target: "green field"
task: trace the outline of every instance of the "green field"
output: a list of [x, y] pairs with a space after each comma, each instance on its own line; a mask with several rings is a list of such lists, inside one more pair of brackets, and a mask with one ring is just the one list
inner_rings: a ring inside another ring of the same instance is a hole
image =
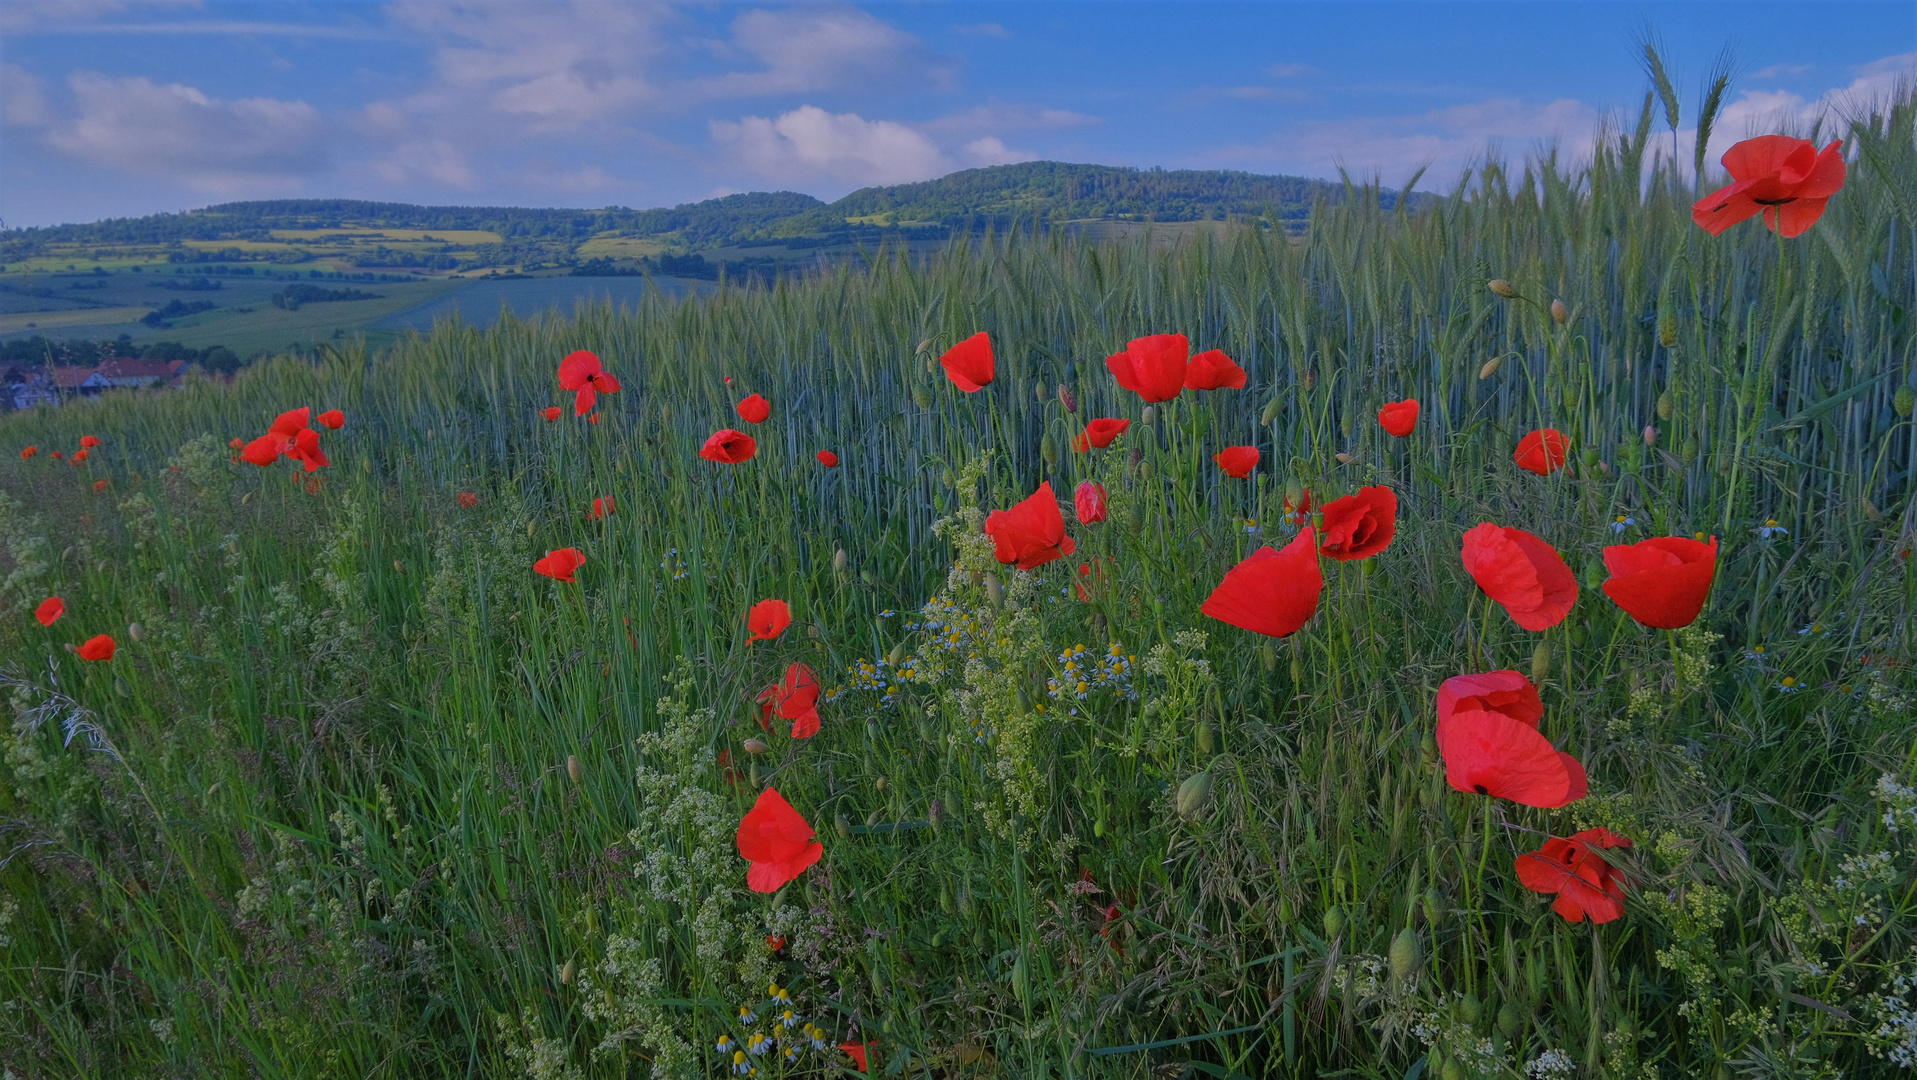
[[[846, 1075], [862, 1042], [874, 1073], [909, 1077], [1826, 1078], [1896, 1075], [1917, 1045], [1917, 771], [1912, 385], [1917, 98], [1846, 130], [1850, 176], [1806, 235], [1784, 241], [1751, 220], [1713, 238], [1691, 223], [1692, 185], [1646, 159], [1651, 113], [1586, 167], [1486, 165], [1449, 199], [1383, 210], [1374, 191], [1316, 209], [1300, 235], [1239, 225], [1181, 238], [1008, 234], [783, 282], [433, 334], [256, 365], [238, 378], [0, 418], [0, 644], [11, 711], [0, 752], [0, 1067], [22, 1077], [690, 1077]], [[1589, 772], [1589, 795], [1549, 810], [1453, 787], [1435, 737], [1437, 688], [1455, 675], [1504, 669], [1536, 679], [1543, 737]], [[1286, 504], [1309, 489], [1316, 506], [1376, 485], [1397, 493], [1396, 537], [1364, 561], [1324, 561], [1314, 616], [1280, 641], [1207, 617], [1199, 608], [1242, 559], [1293, 537]], [[1608, 597], [1605, 547], [1700, 534], [1722, 543], [1707, 605], [1687, 628], [1647, 629]], [[1562, 553], [1578, 592], [1563, 621], [1527, 631], [1461, 565], [1462, 535], [1484, 521], [1528, 530]], [[1601, 853], [1625, 877], [1621, 918], [1571, 924], [1516, 869], [1548, 839], [1601, 825], [1635, 841]], [[1106, 521], [1063, 520], [1077, 550], [1025, 572], [998, 562], [981, 523], [1049, 482], [1063, 499], [1088, 479], [1108, 490]], [[1151, 405], [1118, 385], [1102, 359], [1155, 332], [1228, 352], [1250, 381]], [[817, 830], [823, 858], [774, 894], [750, 890], [736, 830], [763, 789], [774, 788]], [[319, 473], [234, 462], [228, 448], [297, 406], [345, 411]], [[562, 357], [591, 348], [623, 386], [598, 400], [599, 423], [544, 421]], [[823, 685], [816, 736], [760, 723], [759, 695], [803, 662]], [[943, 350], [982, 329], [996, 350], [995, 381], [965, 395], [937, 367]], [[1568, 466], [1543, 476], [1516, 467], [1520, 438], [1542, 427], [1565, 433]], [[776, 640], [748, 642], [746, 611], [764, 598], [788, 601], [794, 621]], [[757, 455], [725, 466], [697, 452], [719, 428], [749, 428]], [[1132, 421], [1111, 448], [1074, 453], [1070, 442], [1093, 416]], [[535, 559], [570, 546], [587, 559], [571, 584], [534, 574]], [[1409, 437], [1384, 433], [1379, 407], [1412, 396], [1423, 410]], [[1261, 453], [1250, 479], [1225, 477], [1212, 458], [1233, 444]], [[749, 392], [771, 399], [771, 419], [747, 425], [733, 408]], [[118, 640], [106, 662], [67, 651], [101, 633]], [[49, 628], [32, 615], [48, 595], [67, 605]], [[80, 467], [49, 457], [102, 438]]]

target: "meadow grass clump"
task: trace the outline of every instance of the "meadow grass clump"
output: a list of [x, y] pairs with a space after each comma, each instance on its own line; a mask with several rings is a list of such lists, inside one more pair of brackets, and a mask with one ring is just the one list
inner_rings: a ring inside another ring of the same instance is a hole
[[[1650, 122], [1604, 141], [1590, 166], [1486, 164], [1438, 206], [1380, 211], [1373, 189], [1316, 209], [1302, 237], [1254, 226], [1176, 247], [1017, 233], [707, 296], [474, 328], [450, 321], [379, 356], [348, 348], [166, 393], [118, 394], [0, 420], [0, 445], [43, 449], [0, 466], [0, 637], [11, 720], [0, 745], [0, 1065], [19, 1076], [831, 1076], [864, 1054], [873, 1073], [921, 1076], [1684, 1076], [1880, 1074], [1917, 1056], [1917, 749], [1911, 734], [1912, 391], [1917, 100], [1906, 95], [1843, 131], [1853, 172], [1814, 230], [1784, 243], [1753, 223], [1710, 238], [1689, 223], [1693, 189], [1661, 164], [1641, 184]], [[1523, 670], [1542, 691], [1542, 733], [1589, 771], [1588, 796], [1540, 811], [1451, 789], [1434, 736], [1436, 688], [1457, 673]], [[1382, 555], [1324, 565], [1324, 595], [1302, 631], [1274, 643], [1199, 614], [1222, 574], [1266, 542], [1280, 547], [1330, 499], [1381, 484], [1397, 493], [1397, 535]], [[1601, 593], [1605, 545], [1698, 533], [1722, 544], [1705, 614], [1682, 630], [1648, 630]], [[1565, 620], [1534, 634], [1500, 612], [1459, 565], [1461, 536], [1483, 521], [1534, 532], [1563, 554], [1582, 591]], [[1600, 827], [1635, 841], [1605, 853], [1629, 883], [1620, 920], [1569, 924], [1512, 872], [1546, 838]], [[1104, 486], [1106, 520], [1067, 528], [1077, 550], [1031, 572], [1000, 565], [981, 524], [1047, 482], [1063, 497], [1087, 479]], [[1100, 362], [1137, 336], [1171, 331], [1231, 355], [1250, 381], [1143, 407]], [[824, 858], [775, 894], [749, 892], [733, 830], [771, 785], [817, 830]], [[279, 412], [341, 408], [319, 472], [233, 460]], [[800, 663], [818, 675], [819, 733], [796, 740], [758, 702]], [[749, 462], [717, 465], [696, 451], [755, 392], [772, 402]], [[591, 424], [573, 416], [555, 366], [589, 348], [618, 380]], [[980, 329], [992, 335], [996, 380], [964, 395], [936, 367], [943, 350]], [[1513, 461], [1523, 435], [1560, 430], [1566, 467], [1540, 477]], [[748, 645], [745, 612], [769, 597], [789, 604], [791, 627]], [[572, 584], [532, 573], [535, 559], [565, 547], [585, 554]], [[1071, 449], [1093, 417], [1133, 422], [1107, 449]], [[1385, 434], [1378, 409], [1406, 397], [1422, 403], [1410, 436]], [[1250, 479], [1227, 478], [1212, 460], [1228, 444], [1260, 450]], [[86, 663], [62, 648], [104, 632], [119, 642], [112, 660]], [[57, 594], [67, 614], [44, 628], [32, 612]], [[49, 455], [101, 437], [79, 466]]]

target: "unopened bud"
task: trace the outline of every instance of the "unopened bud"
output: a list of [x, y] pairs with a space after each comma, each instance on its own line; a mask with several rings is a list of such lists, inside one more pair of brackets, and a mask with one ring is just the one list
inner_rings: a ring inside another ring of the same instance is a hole
[[1282, 408], [1283, 402], [1280, 397], [1274, 396], [1266, 404], [1260, 414], [1260, 424], [1269, 425], [1274, 422]]
[[1336, 460], [1341, 464], [1350, 464], [1357, 459], [1355, 455], [1345, 452], [1341, 452], [1334, 455]]
[[1509, 281], [1502, 279], [1492, 279], [1487, 284], [1488, 289], [1496, 296], [1507, 299], [1515, 298], [1519, 295], [1517, 289]]
[[1540, 640], [1534, 650], [1531, 663], [1531, 678], [1534, 683], [1540, 684], [1544, 683], [1550, 674], [1552, 657], [1552, 650], [1548, 641]]
[[1057, 442], [1052, 436], [1048, 435], [1041, 441], [1041, 455], [1049, 467], [1056, 467], [1060, 454]]
[[928, 822], [935, 832], [941, 829], [945, 816], [943, 805], [941, 799], [935, 797], [930, 800], [928, 807]]
[[931, 389], [924, 385], [914, 386], [912, 394], [914, 402], [921, 407], [930, 407], [933, 402], [933, 395]]
[[1422, 901], [1423, 910], [1428, 925], [1435, 927], [1446, 914], [1447, 906], [1443, 895], [1435, 886], [1426, 889]]
[[1059, 403], [1069, 413], [1075, 413], [1077, 409], [1077, 403], [1075, 393], [1064, 383], [1060, 383], [1057, 388], [1057, 395]]
[[1289, 674], [1294, 685], [1302, 683], [1304, 676], [1304, 669], [1302, 658], [1294, 654], [1293, 658], [1291, 662]]
[[1141, 423], [1146, 426], [1151, 426], [1155, 423], [1156, 415], [1155, 407], [1148, 405], [1143, 408], [1141, 415]]
[[1036, 380], [1034, 387], [1035, 399], [1041, 403], [1047, 400], [1048, 389], [1046, 383], [1042, 380]]
[[1498, 356], [1486, 361], [1481, 368], [1478, 376], [1480, 380], [1488, 379], [1497, 373], [1503, 362], [1503, 356]]
[[835, 830], [842, 839], [849, 839], [851, 835], [851, 827], [849, 821], [844, 813], [838, 813], [835, 818]]
[[1642, 432], [1643, 443], [1648, 447], [1656, 447], [1659, 433], [1655, 426], [1646, 425]]
[[1401, 980], [1409, 978], [1421, 966], [1422, 960], [1421, 942], [1416, 931], [1407, 926], [1399, 932], [1393, 940], [1389, 949], [1389, 962], [1394, 975]]
[[527, 535], [530, 539], [534, 535], [536, 526], [534, 522], [529, 521], [527, 525]]
[[396, 559], [393, 562], [393, 567], [396, 573], [404, 573], [404, 565], [402, 560]]
[[808, 636], [811, 640], [822, 641], [826, 640], [826, 633], [824, 629], [821, 625], [815, 623], [808, 627]]
[[254, 492], [249, 491], [243, 495], [240, 501], [241, 505], [246, 505], [253, 499]]
[[1175, 810], [1180, 817], [1189, 821], [1198, 816], [1210, 804], [1213, 782], [1210, 772], [1202, 771], [1189, 777], [1179, 785], [1175, 797]]
[[1568, 309], [1562, 300], [1554, 298], [1551, 303], [1550, 308], [1551, 315], [1554, 321], [1562, 325], [1568, 323]]
[[995, 574], [986, 574], [984, 586], [988, 600], [995, 609], [1002, 606], [1004, 598], [1003, 586]]
[[1342, 908], [1334, 905], [1325, 911], [1322, 920], [1327, 939], [1337, 939], [1346, 925], [1346, 917]]
[[848, 562], [848, 555], [842, 547], [836, 549], [832, 561], [832, 566], [835, 572], [842, 572], [846, 569]]
[[769, 744], [755, 737], [744, 740], [742, 746], [749, 755], [762, 755], [770, 750]]
[[1593, 467], [1597, 465], [1600, 460], [1600, 452], [1594, 447], [1585, 447], [1580, 453], [1580, 457], [1584, 465], [1588, 467]]
[[128, 627], [128, 635], [130, 639], [137, 643], [143, 641], [144, 635], [144, 629], [137, 623], [131, 623]]
[[888, 666], [892, 667], [896, 669], [902, 661], [905, 650], [905, 643], [901, 641], [895, 644], [888, 654], [887, 660]]
[[1524, 1030], [1524, 1017], [1515, 1004], [1507, 1000], [1498, 1010], [1496, 1021], [1498, 1029], [1509, 1039], [1516, 1039]]
[[584, 772], [582, 763], [576, 755], [569, 755], [566, 761], [566, 769], [569, 777], [575, 785], [582, 783]]
[[1907, 385], [1899, 388], [1893, 397], [1893, 408], [1897, 415], [1905, 419], [1911, 418], [1914, 408], [1917, 408], [1917, 392]]
[[1674, 410], [1674, 393], [1668, 389], [1659, 395], [1657, 402], [1656, 409], [1659, 419], [1669, 420]]
[[562, 967], [559, 973], [559, 980], [562, 985], [572, 985], [576, 978], [577, 966], [575, 960], [569, 959]]
[[922, 354], [931, 347], [934, 339], [928, 338], [920, 341], [915, 347], [914, 352], [915, 356]]
[[1277, 666], [1277, 657], [1275, 649], [1270, 644], [1260, 644], [1259, 649], [1260, 658], [1264, 669], [1268, 672], [1275, 671]]

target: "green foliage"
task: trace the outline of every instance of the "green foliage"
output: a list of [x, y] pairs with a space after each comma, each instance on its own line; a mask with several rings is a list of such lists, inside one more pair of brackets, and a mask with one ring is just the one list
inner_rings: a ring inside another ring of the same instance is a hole
[[[0, 1065], [21, 1076], [723, 1076], [741, 1053], [765, 1075], [832, 1074], [855, 1037], [887, 1075], [1246, 1075], [1619, 1076], [1873, 1075], [1917, 1051], [1917, 755], [1909, 728], [1913, 430], [1896, 396], [1909, 382], [1914, 100], [1849, 132], [1870, 146], [1812, 234], [1783, 244], [1753, 223], [1712, 239], [1689, 226], [1690, 183], [1667, 171], [1641, 185], [1630, 138], [1584, 169], [1489, 166], [1438, 205], [1385, 209], [1374, 196], [1317, 205], [1299, 239], [1247, 226], [1175, 246], [1015, 233], [746, 290], [412, 337], [379, 357], [355, 348], [255, 365], [238, 379], [0, 419], [0, 643], [10, 715], [0, 738]], [[1430, 738], [1434, 689], [1452, 673], [1532, 665], [1549, 642], [1543, 731], [1590, 770], [1590, 798], [1541, 812], [1450, 791]], [[1288, 487], [1327, 498], [1388, 482], [1402, 502], [1391, 550], [1362, 564], [1329, 564], [1320, 615], [1276, 645], [1202, 618], [1198, 607], [1229, 566], [1284, 531]], [[1538, 636], [1487, 610], [1457, 560], [1462, 531], [1486, 519], [1533, 530], [1594, 574], [1568, 620]], [[1725, 543], [1711, 605], [1692, 631], [1646, 631], [1593, 588], [1608, 543], [1701, 531]], [[1566, 924], [1510, 868], [1544, 838], [1598, 823], [1633, 837], [1625, 918], [1601, 927]], [[997, 565], [978, 525], [1045, 481], [1107, 485], [1111, 519], [1070, 529], [1078, 552], [1029, 574]], [[1135, 335], [1168, 330], [1229, 352], [1251, 375], [1246, 390], [1188, 394], [1145, 414], [1097, 362]], [[825, 858], [775, 896], [748, 893], [728, 830], [770, 784], [818, 828]], [[225, 446], [299, 404], [346, 411], [321, 474], [233, 463]], [[600, 400], [600, 423], [544, 421], [560, 357], [593, 348], [624, 385]], [[797, 662], [820, 675], [822, 730], [805, 741], [761, 721], [755, 696]], [[751, 463], [717, 467], [695, 451], [751, 391], [775, 404]], [[993, 333], [998, 381], [968, 397], [936, 373], [938, 351], [980, 328]], [[1512, 444], [1539, 425], [1567, 433], [1574, 467], [1545, 479], [1515, 469]], [[742, 612], [765, 596], [788, 600], [796, 622], [778, 641], [747, 644]], [[1135, 421], [1111, 450], [1047, 457], [1094, 415]], [[530, 560], [564, 545], [588, 555], [575, 585], [534, 576]], [[1210, 455], [1235, 442], [1263, 451], [1256, 480], [1221, 477]], [[1412, 395], [1424, 408], [1407, 440], [1378, 430], [1377, 407]], [[85, 664], [60, 647], [106, 631], [121, 641], [111, 663]], [[48, 457], [86, 433], [106, 439], [79, 468]], [[70, 609], [49, 629], [28, 614], [49, 593]]]

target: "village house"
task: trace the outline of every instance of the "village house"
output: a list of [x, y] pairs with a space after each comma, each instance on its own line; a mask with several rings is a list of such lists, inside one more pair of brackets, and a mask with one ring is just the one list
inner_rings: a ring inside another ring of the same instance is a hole
[[109, 389], [163, 386], [177, 386], [186, 363], [179, 360], [168, 361], [114, 357], [106, 359], [94, 366], [52, 365], [41, 367], [14, 365], [4, 371], [4, 399], [13, 409], [25, 409], [43, 405], [56, 406], [73, 396], [94, 396]]

